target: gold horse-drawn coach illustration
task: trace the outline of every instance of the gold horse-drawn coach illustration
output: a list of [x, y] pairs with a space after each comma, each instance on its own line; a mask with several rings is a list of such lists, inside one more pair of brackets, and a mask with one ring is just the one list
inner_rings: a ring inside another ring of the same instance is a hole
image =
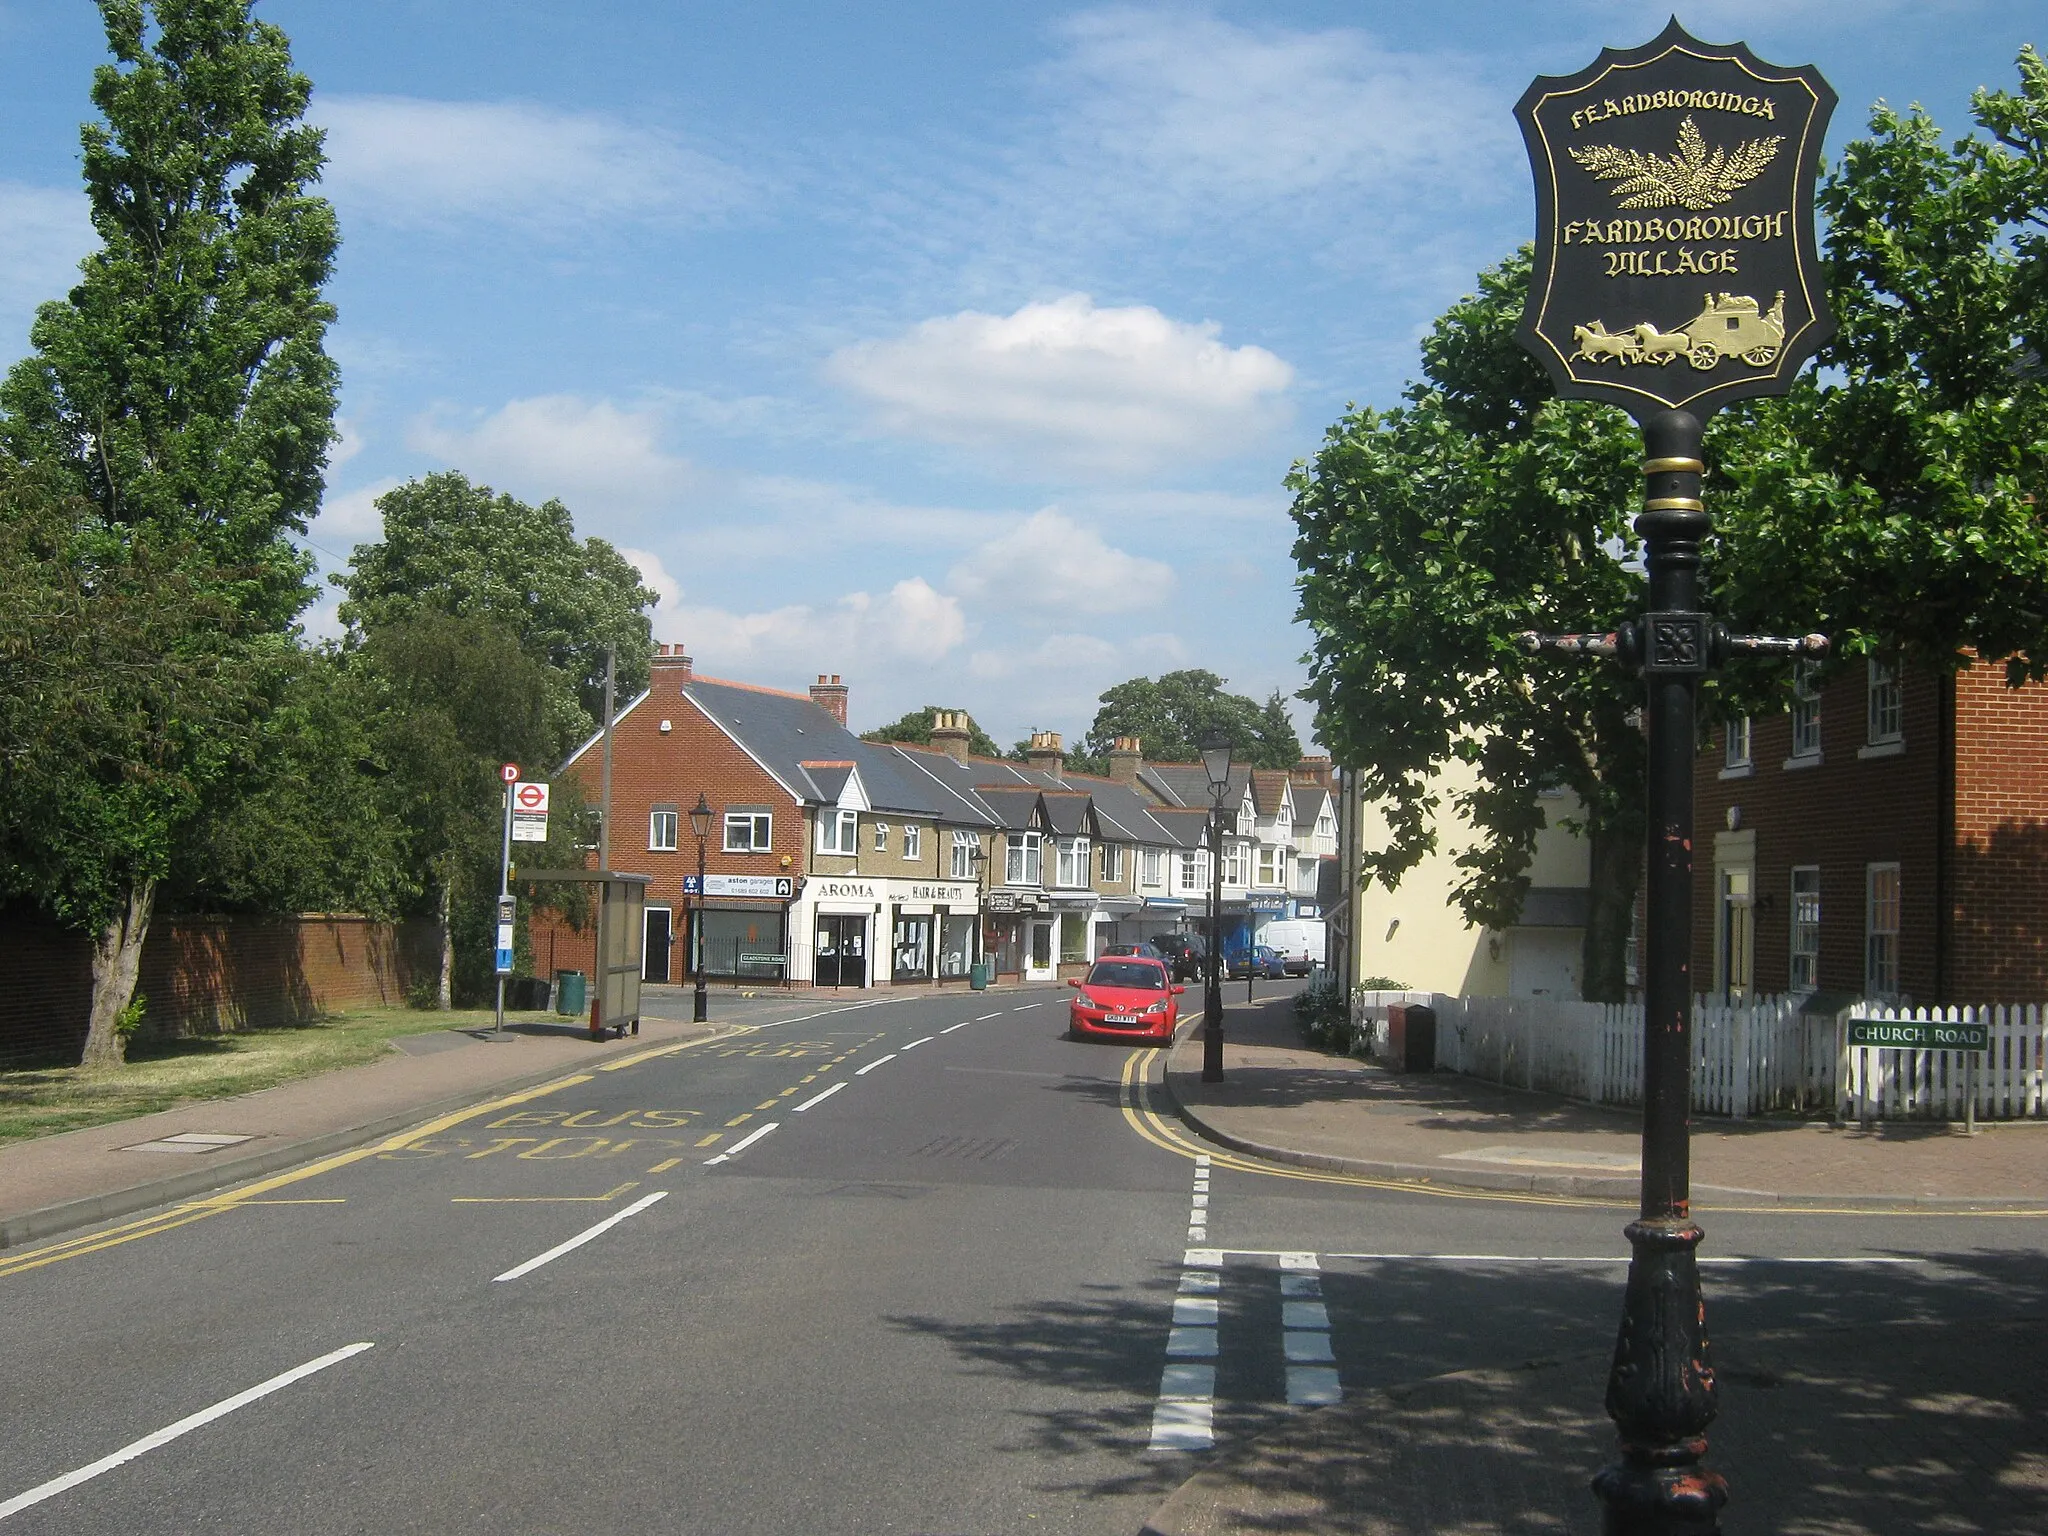
[[1646, 321], [1621, 331], [1609, 332], [1599, 319], [1574, 327], [1578, 359], [1596, 363], [1612, 358], [1622, 364], [1663, 365], [1682, 358], [1697, 370], [1710, 370], [1725, 357], [1736, 357], [1755, 367], [1767, 367], [1776, 360], [1783, 343], [1785, 295], [1781, 290], [1767, 312], [1755, 298], [1724, 293], [1708, 295], [1699, 316], [1673, 332], [1664, 332]]

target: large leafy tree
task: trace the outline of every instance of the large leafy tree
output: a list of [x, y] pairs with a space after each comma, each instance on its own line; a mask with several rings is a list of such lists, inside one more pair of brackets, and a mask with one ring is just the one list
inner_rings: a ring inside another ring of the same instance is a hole
[[655, 600], [634, 567], [603, 538], [577, 538], [571, 511], [553, 498], [535, 507], [472, 482], [459, 473], [442, 472], [402, 484], [378, 498], [384, 537], [355, 548], [349, 570], [335, 579], [347, 594], [339, 615], [358, 637], [429, 612], [484, 619], [515, 637], [524, 654], [550, 670], [550, 719], [566, 744], [596, 724], [601, 716], [607, 646], [616, 647], [619, 699], [631, 698], [648, 680], [653, 643], [646, 610]]
[[[440, 1003], [479, 986], [485, 917], [495, 891], [501, 804], [495, 767], [503, 761], [519, 762], [532, 779], [558, 761], [601, 720], [607, 646], [616, 648], [620, 700], [646, 686], [653, 644], [646, 609], [654, 600], [633, 566], [601, 538], [578, 538], [568, 509], [552, 499], [537, 508], [447, 472], [402, 485], [379, 498], [384, 538], [357, 547], [341, 584], [350, 664], [376, 691], [386, 720], [379, 759], [391, 765], [394, 803], [441, 934]], [[564, 840], [580, 818], [567, 803], [551, 817], [551, 828]], [[565, 841], [555, 852], [560, 864], [576, 862]]]
[[[1641, 852], [1642, 742], [1632, 719], [1639, 685], [1612, 667], [1530, 662], [1511, 646], [1515, 631], [1608, 628], [1642, 606], [1641, 577], [1627, 567], [1640, 451], [1631, 423], [1611, 409], [1560, 401], [1511, 339], [1529, 277], [1526, 253], [1493, 271], [1437, 324], [1424, 347], [1424, 376], [1393, 411], [1354, 410], [1293, 476], [1303, 616], [1316, 636], [1311, 678], [1321, 734], [1385, 808], [1390, 834], [1363, 858], [1366, 873], [1391, 885], [1435, 846], [1443, 765], [1467, 762], [1473, 786], [1448, 797], [1479, 834], [1455, 896], [1469, 921], [1500, 925], [1518, 915], [1546, 784], [1576, 792], [1593, 848], [1593, 905], [1583, 971], [1587, 997], [1616, 998]], [[1738, 627], [1783, 633], [1828, 629], [1844, 654], [1882, 652], [1941, 669], [1975, 656], [2006, 661], [2012, 680], [2048, 675], [2048, 421], [2041, 364], [2048, 320], [2048, 69], [2026, 49], [2018, 93], [1979, 92], [1975, 114], [1992, 136], [1945, 147], [1925, 114], [1879, 110], [1822, 187], [1832, 304], [1842, 323], [1838, 338], [1788, 396], [1720, 413], [1706, 439], [1717, 537], [1707, 569], [1711, 605]], [[1757, 708], [1782, 695], [1783, 670], [1751, 666], [1714, 682], [1722, 708]]]
[[[251, 20], [246, 0], [99, 0], [112, 62], [96, 70], [91, 97], [101, 117], [82, 128], [84, 176], [99, 244], [67, 299], [42, 307], [29, 333], [33, 349], [0, 383], [0, 451], [56, 476], [81, 511], [48, 552], [77, 603], [50, 610], [77, 627], [77, 643], [132, 668], [92, 719], [93, 739], [46, 788], [78, 818], [71, 837], [9, 852], [10, 878], [46, 909], [93, 935], [95, 991], [85, 1056], [96, 1063], [121, 1059], [118, 1031], [173, 840], [229, 766], [228, 744], [259, 697], [251, 682], [287, 643], [285, 630], [307, 599], [305, 561], [288, 539], [317, 507], [332, 426], [336, 372], [322, 345], [333, 311], [321, 297], [338, 239], [330, 207], [310, 190], [322, 167], [321, 135], [301, 121], [310, 89], [277, 28]], [[47, 721], [54, 740], [72, 723]], [[153, 654], [161, 677], [143, 678]]]
[[1235, 760], [1266, 768], [1291, 768], [1302, 756], [1301, 744], [1288, 715], [1284, 696], [1276, 689], [1263, 704], [1247, 696], [1226, 692], [1224, 678], [1202, 668], [1165, 673], [1158, 678], [1138, 677], [1113, 686], [1099, 696], [1099, 708], [1087, 736], [1084, 749], [1089, 757], [1103, 761], [1119, 737], [1141, 737], [1145, 754], [1151, 761], [1192, 761], [1198, 755], [1200, 739], [1211, 729], [1220, 729], [1231, 738]]
[[[1583, 974], [1588, 997], [1615, 997], [1642, 847], [1642, 737], [1634, 719], [1640, 688], [1616, 669], [1529, 661], [1513, 644], [1517, 631], [1610, 627], [1640, 605], [1640, 580], [1618, 560], [1639, 491], [1640, 450], [1631, 422], [1612, 408], [1556, 401], [1542, 372], [1514, 340], [1530, 272], [1526, 253], [1482, 275], [1479, 289], [1439, 321], [1424, 344], [1424, 376], [1394, 410], [1357, 409], [1331, 428], [1315, 460], [1292, 474], [1302, 613], [1314, 635], [1310, 695], [1318, 705], [1318, 734], [1383, 808], [1390, 832], [1384, 846], [1362, 851], [1365, 873], [1391, 886], [1438, 844], [1438, 813], [1448, 807], [1480, 831], [1454, 895], [1470, 922], [1505, 927], [1518, 915], [1543, 814], [1540, 791], [1562, 785], [1577, 794], [1594, 853], [1593, 901]], [[1453, 761], [1471, 766], [1467, 780], [1442, 774]]]

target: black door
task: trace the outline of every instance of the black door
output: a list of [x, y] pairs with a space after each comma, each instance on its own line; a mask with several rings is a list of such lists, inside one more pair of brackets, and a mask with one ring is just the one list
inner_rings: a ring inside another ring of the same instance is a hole
[[643, 954], [643, 982], [666, 983], [669, 979], [671, 939], [671, 914], [667, 908], [645, 908], [645, 940]]
[[866, 920], [860, 916], [827, 914], [818, 916], [816, 930], [814, 979], [817, 986], [865, 987], [867, 978], [864, 948]]

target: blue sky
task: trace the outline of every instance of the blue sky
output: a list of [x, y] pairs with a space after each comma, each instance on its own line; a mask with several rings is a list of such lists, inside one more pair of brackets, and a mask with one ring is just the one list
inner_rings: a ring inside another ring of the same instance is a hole
[[[1393, 404], [1429, 322], [1532, 229], [1532, 199], [1510, 107], [1534, 74], [1563, 74], [1660, 31], [1670, 6], [1610, 0], [1388, 6], [1292, 0], [1206, 5], [684, 3], [266, 0], [257, 12], [286, 29], [330, 136], [327, 189], [343, 221], [331, 349], [342, 365], [345, 437], [311, 541], [329, 570], [375, 528], [374, 496], [403, 479], [447, 467], [530, 500], [561, 497], [579, 525], [631, 552], [662, 596], [655, 627], [712, 674], [798, 688], [821, 670], [845, 676], [858, 729], [926, 703], [961, 704], [1006, 744], [1034, 727], [1083, 734], [1102, 688], [1130, 676], [1202, 665], [1254, 696], [1303, 684], [1283, 475], [1350, 402]], [[1843, 97], [1829, 148], [1861, 131], [1872, 101], [1922, 102], [1957, 136], [1974, 86], [2011, 86], [2020, 43], [2048, 44], [2038, 0], [1721, 0], [1679, 12], [1696, 36], [1746, 40], [1768, 61], [1818, 64]], [[35, 303], [62, 293], [91, 238], [77, 181], [77, 129], [104, 41], [86, 0], [0, 3], [0, 351], [18, 356]], [[315, 633], [332, 630], [331, 598], [308, 616]]]

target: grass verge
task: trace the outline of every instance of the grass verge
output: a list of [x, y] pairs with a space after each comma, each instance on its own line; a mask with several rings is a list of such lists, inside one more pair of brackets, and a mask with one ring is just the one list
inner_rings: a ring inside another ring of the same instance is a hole
[[[126, 1065], [97, 1071], [75, 1066], [0, 1071], [0, 1144], [142, 1116], [183, 1103], [251, 1093], [299, 1078], [377, 1059], [397, 1037], [455, 1028], [488, 1027], [494, 1020], [491, 1009], [438, 1012], [396, 1008], [371, 1008], [338, 1013], [305, 1025], [272, 1027], [217, 1035], [136, 1043]], [[508, 1019], [553, 1019], [549, 1014], [508, 1014]]]

